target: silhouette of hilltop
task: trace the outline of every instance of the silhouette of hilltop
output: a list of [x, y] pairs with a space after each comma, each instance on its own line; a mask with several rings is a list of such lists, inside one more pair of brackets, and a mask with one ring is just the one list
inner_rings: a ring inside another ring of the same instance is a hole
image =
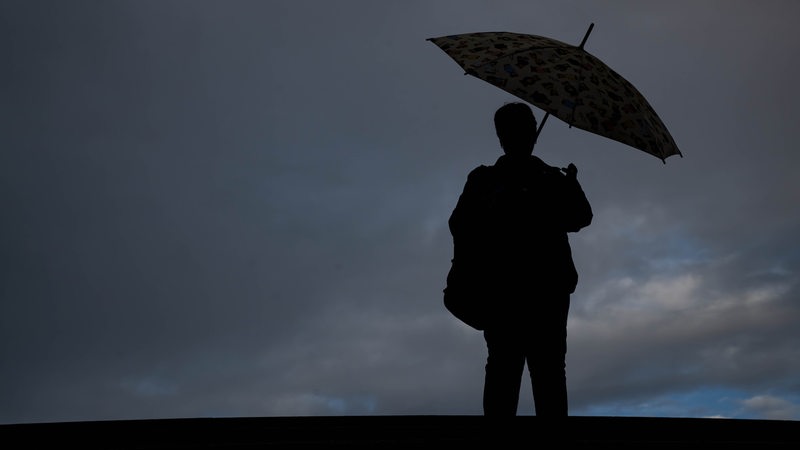
[[627, 449], [748, 449], [759, 450], [800, 448], [800, 422], [771, 420], [571, 416], [559, 424], [550, 423], [535, 416], [520, 416], [501, 421], [488, 419], [482, 416], [334, 416], [166, 419], [13, 424], [0, 425], [0, 444], [5, 450], [50, 448], [54, 445], [64, 448], [138, 450], [202, 449], [207, 450], [230, 449], [244, 450], [270, 448], [304, 449], [413, 448], [427, 448], [437, 445], [490, 445], [494, 448], [506, 448], [518, 443], [524, 445], [536, 444], [538, 448]]

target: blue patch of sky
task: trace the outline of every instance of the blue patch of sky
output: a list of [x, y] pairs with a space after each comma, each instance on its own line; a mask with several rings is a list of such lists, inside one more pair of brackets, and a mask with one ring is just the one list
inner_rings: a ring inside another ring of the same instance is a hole
[[122, 382], [123, 389], [124, 388], [131, 391], [139, 396], [146, 397], [156, 397], [172, 395], [177, 393], [177, 389], [173, 383], [153, 377], [146, 377], [138, 380], [127, 380]]
[[370, 414], [374, 412], [376, 407], [376, 401], [374, 397], [370, 396], [336, 397], [332, 396], [321, 396], [327, 407], [333, 414], [340, 415], [354, 415]]
[[678, 270], [696, 264], [705, 260], [709, 257], [709, 251], [699, 240], [692, 236], [680, 231], [677, 231], [665, 237], [662, 244], [663, 257], [653, 259], [651, 263], [654, 268], [663, 271], [671, 271]]
[[570, 412], [575, 415], [623, 417], [670, 417], [703, 418], [709, 417], [755, 419], [766, 419], [757, 412], [745, 409], [743, 402], [757, 394], [745, 392], [740, 390], [718, 387], [707, 387], [687, 392], [664, 395], [644, 400], [640, 400], [592, 405], [580, 410]]

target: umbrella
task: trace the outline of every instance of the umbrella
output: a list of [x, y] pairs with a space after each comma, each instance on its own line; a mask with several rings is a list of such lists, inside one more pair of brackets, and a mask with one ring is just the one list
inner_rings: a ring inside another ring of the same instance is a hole
[[667, 128], [643, 95], [629, 82], [596, 57], [584, 50], [585, 43], [594, 25], [591, 24], [579, 46], [570, 45], [555, 39], [536, 35], [507, 32], [480, 32], [442, 36], [429, 39], [462, 67], [466, 74], [475, 76], [547, 112], [539, 126], [539, 132], [550, 114], [570, 125], [620, 142], [660, 158], [664, 162], [671, 155], [682, 155]]

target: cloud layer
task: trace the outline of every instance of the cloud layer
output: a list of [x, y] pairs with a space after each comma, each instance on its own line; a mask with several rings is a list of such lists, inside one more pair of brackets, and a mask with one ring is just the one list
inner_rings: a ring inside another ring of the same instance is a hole
[[[468, 76], [425, 38], [452, 33], [505, 30], [540, 34], [576, 44], [592, 21], [595, 26], [586, 48], [638, 86], [668, 126], [684, 156], [659, 159], [551, 119], [535, 151], [553, 166], [574, 162], [596, 215], [592, 225], [571, 237], [580, 278], [569, 319], [568, 378], [571, 414], [800, 419], [800, 342], [797, 273], [800, 262], [796, 135], [800, 38], [794, 19], [800, 11], [797, 2], [726, 2], [724, 7], [694, 2], [466, 2], [112, 2], [11, 2], [0, 5], [0, 45], [9, 69], [3, 72], [0, 145], [0, 308], [0, 419], [2, 423], [176, 417], [393, 414], [480, 414], [485, 346], [481, 335], [456, 321], [443, 307], [441, 294], [452, 251], [447, 219], [473, 166], [492, 163], [500, 153], [490, 119], [495, 109], [512, 97]], [[519, 414], [534, 414], [529, 387], [524, 384]]]

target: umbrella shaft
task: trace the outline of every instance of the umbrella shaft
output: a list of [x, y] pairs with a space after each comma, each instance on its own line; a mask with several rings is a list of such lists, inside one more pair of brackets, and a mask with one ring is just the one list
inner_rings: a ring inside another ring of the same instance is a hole
[[550, 114], [551, 113], [547, 112], [546, 113], [543, 117], [539, 125], [537, 132], [537, 139], [546, 121]]

